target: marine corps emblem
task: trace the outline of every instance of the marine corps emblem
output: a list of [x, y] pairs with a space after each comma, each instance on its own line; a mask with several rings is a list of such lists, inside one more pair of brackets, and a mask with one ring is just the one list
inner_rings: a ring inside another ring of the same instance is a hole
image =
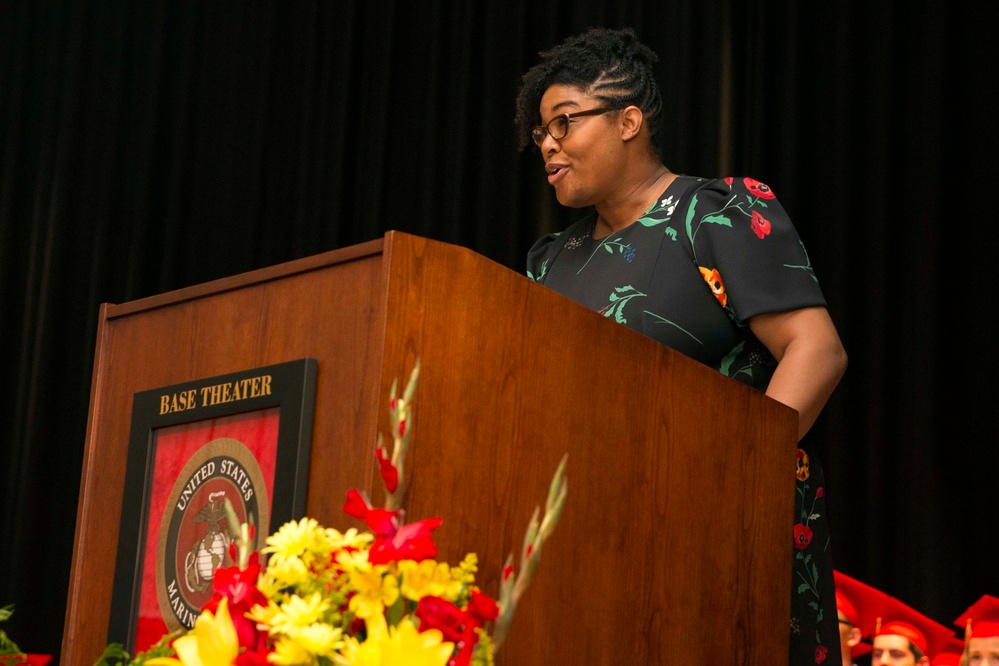
[[230, 532], [225, 510], [226, 499], [232, 504], [240, 522], [250, 522], [258, 527], [256, 550], [261, 548], [269, 526], [269, 505], [263, 473], [251, 451], [237, 439], [219, 438], [206, 443], [186, 462], [169, 495], [158, 535], [156, 564], [157, 598], [161, 613], [169, 631], [192, 628], [202, 606], [213, 596], [212, 582], [217, 568], [232, 565], [228, 547], [234, 536]]

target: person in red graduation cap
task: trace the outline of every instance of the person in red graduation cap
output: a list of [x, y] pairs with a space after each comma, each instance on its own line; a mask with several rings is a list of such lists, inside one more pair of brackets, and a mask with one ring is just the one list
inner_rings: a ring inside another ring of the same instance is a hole
[[837, 586], [853, 599], [859, 613], [861, 634], [872, 639], [871, 666], [930, 666], [932, 658], [945, 647], [954, 636], [954, 632], [917, 611], [894, 597], [836, 571]]
[[967, 658], [966, 666], [999, 666], [999, 598], [988, 595], [984, 595], [970, 607], [954, 623], [965, 630], [965, 643]]
[[962, 666], [962, 659], [964, 655], [965, 646], [964, 641], [955, 637], [946, 644], [943, 649], [934, 656], [931, 661], [931, 666]]
[[[863, 655], [870, 652], [870, 645], [862, 642], [860, 614], [846, 592], [837, 585], [835, 594], [840, 634], [841, 656], [843, 666], [853, 666], [854, 660]], [[840, 576], [839, 572], [834, 571], [834, 582]]]

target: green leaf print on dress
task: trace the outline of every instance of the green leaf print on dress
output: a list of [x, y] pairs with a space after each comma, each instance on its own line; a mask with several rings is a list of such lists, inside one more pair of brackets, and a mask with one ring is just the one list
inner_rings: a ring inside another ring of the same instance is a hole
[[638, 291], [631, 285], [620, 287], [615, 287], [613, 292], [609, 295], [609, 304], [598, 311], [606, 317], [613, 317], [616, 322], [626, 324], [628, 320], [624, 317], [623, 310], [628, 301], [636, 297], [645, 297], [648, 295]]

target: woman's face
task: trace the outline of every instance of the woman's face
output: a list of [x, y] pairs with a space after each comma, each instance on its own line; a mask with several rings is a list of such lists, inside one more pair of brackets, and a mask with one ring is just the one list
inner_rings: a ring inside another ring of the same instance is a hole
[[[563, 205], [576, 208], [601, 203], [613, 193], [623, 166], [622, 140], [616, 124], [617, 112], [586, 116], [570, 119], [566, 136], [557, 140], [547, 133], [540, 146], [549, 182], [554, 188], [558, 201]], [[542, 126], [561, 114], [580, 112], [605, 107], [605, 103], [573, 86], [557, 84], [550, 86], [541, 99], [540, 110]]]

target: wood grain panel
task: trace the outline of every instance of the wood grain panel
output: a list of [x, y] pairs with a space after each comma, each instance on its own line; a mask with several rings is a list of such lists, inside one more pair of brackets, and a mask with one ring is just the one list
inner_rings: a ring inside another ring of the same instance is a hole
[[[95, 364], [89, 422], [61, 664], [92, 664], [107, 643], [107, 631], [133, 394], [148, 389], [306, 357], [316, 358], [319, 365], [307, 510], [308, 514], [328, 523], [340, 519], [344, 494], [349, 487], [370, 488], [378, 395], [384, 321], [384, 275], [380, 241], [126, 304], [103, 306]], [[138, 520], [142, 507], [125, 507]]]
[[438, 543], [449, 562], [472, 550], [480, 556], [480, 583], [494, 595], [505, 554], [518, 551], [533, 507], [544, 502], [548, 482], [563, 452], [569, 452], [569, 503], [556, 534], [546, 548], [537, 577], [518, 613], [500, 661], [505, 664], [578, 663], [698, 664], [724, 655], [730, 664], [786, 663], [793, 489], [794, 412], [756, 392], [464, 249], [397, 235], [392, 240], [385, 359], [402, 377], [418, 352], [423, 366], [415, 422], [409, 518], [443, 516]]
[[454, 563], [471, 550], [480, 556], [479, 584], [495, 596], [504, 558], [519, 549], [534, 505], [543, 503], [550, 479], [563, 452], [570, 453], [568, 505], [500, 655], [500, 664], [585, 663], [695, 664], [723, 658], [728, 664], [786, 663], [796, 418], [791, 410], [466, 249], [393, 232], [381, 241], [102, 310], [63, 659], [63, 664], [91, 664], [105, 642], [132, 394], [150, 388], [307, 356], [320, 360], [307, 512], [325, 524], [343, 528], [352, 523], [341, 514], [344, 493], [351, 486], [373, 491], [375, 431], [387, 432], [386, 399], [393, 379], [405, 380], [418, 355], [424, 366], [414, 415], [407, 520], [442, 515], [445, 524], [436, 534], [442, 558]]

